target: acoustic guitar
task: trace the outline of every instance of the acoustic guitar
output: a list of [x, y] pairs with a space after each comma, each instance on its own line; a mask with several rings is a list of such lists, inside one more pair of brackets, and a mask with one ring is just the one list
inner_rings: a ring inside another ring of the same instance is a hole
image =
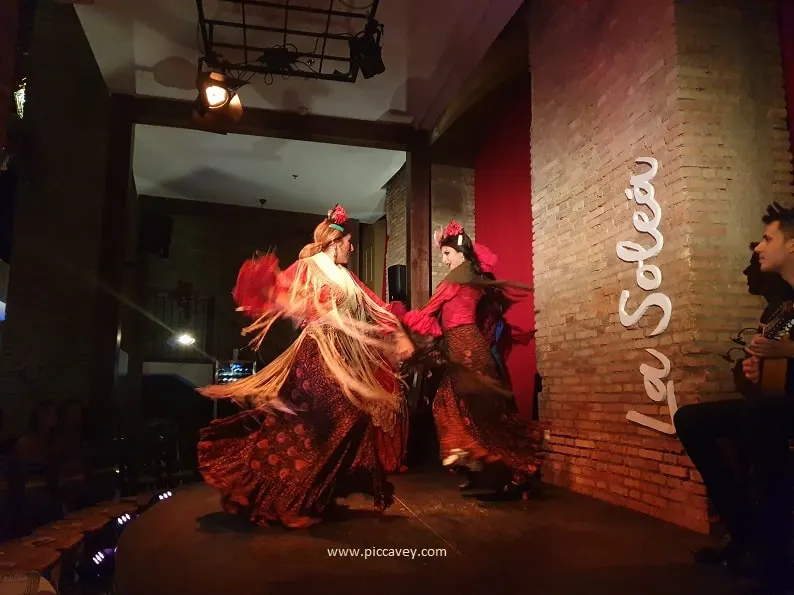
[[[782, 358], [771, 359], [762, 357], [760, 366], [759, 391], [763, 396], [785, 396], [787, 372], [789, 360]], [[772, 340], [781, 340], [789, 337], [794, 327], [794, 302], [788, 301], [782, 303], [772, 316], [767, 324], [761, 326], [761, 333], [763, 337]]]

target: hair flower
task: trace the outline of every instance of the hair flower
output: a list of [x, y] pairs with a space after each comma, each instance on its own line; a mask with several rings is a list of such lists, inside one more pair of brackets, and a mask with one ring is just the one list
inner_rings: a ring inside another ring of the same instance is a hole
[[341, 226], [345, 224], [348, 220], [347, 215], [345, 209], [341, 205], [337, 204], [334, 208], [328, 211], [328, 219], [333, 223]]

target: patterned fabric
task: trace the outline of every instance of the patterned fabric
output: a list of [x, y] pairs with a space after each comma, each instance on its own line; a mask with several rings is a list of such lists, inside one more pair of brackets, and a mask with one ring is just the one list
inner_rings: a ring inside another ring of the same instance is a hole
[[217, 420], [203, 430], [198, 448], [199, 468], [207, 483], [220, 491], [224, 508], [229, 512], [242, 515], [261, 526], [275, 521], [296, 529], [317, 523], [334, 499], [357, 491], [374, 496], [376, 509], [383, 510], [392, 504], [393, 487], [386, 480], [386, 471], [380, 457], [390, 466], [397, 466], [396, 457], [401, 439], [373, 425], [370, 416], [350, 402], [323, 363], [316, 342], [310, 339], [303, 342], [290, 373], [280, 392], [280, 399], [295, 415], [277, 410], [255, 409], [241, 412], [231, 417]]
[[537, 473], [542, 463], [543, 430], [539, 424], [526, 421], [517, 414], [513, 401], [500, 394], [487, 391], [477, 377], [497, 378], [497, 370], [486, 341], [475, 325], [463, 325], [445, 331], [450, 357], [465, 368], [453, 368], [442, 381], [434, 400], [433, 407], [442, 458], [453, 459], [456, 465], [462, 465], [477, 470], [489, 465], [500, 464], [509, 470], [513, 482], [523, 486]]
[[407, 446], [408, 442], [410, 413], [408, 409], [407, 401], [403, 400], [401, 404], [401, 409], [397, 417], [397, 421], [391, 431], [376, 427], [376, 440], [378, 456], [381, 464], [387, 474], [404, 472], [408, 469], [404, 464], [407, 454]]

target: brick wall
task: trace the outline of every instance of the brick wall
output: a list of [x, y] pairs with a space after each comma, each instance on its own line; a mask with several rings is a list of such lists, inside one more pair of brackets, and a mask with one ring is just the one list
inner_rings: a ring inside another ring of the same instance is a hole
[[406, 211], [407, 190], [406, 186], [407, 180], [406, 168], [404, 165], [391, 179], [386, 186], [386, 202], [387, 234], [388, 238], [387, 243], [386, 263], [387, 269], [393, 265], [407, 264], [406, 246], [407, 240], [407, 230], [405, 217]]
[[[531, 5], [530, 61], [532, 73], [532, 205], [535, 230], [534, 252], [538, 363], [544, 382], [540, 416], [550, 423], [550, 455], [545, 477], [555, 483], [695, 529], [708, 529], [703, 486], [676, 438], [629, 421], [625, 416], [632, 410], [669, 424], [668, 406], [648, 399], [638, 366], [662, 367], [645, 349], [654, 349], [668, 357], [678, 404], [731, 393], [729, 366], [716, 356], [727, 351], [731, 334], [757, 319], [759, 302], [747, 295], [741, 271], [750, 256], [746, 246], [759, 232], [763, 205], [774, 199], [786, 199], [790, 193], [780, 64], [771, 6], [741, 12], [742, 2], [675, 3], [671, 0], [652, 0], [639, 4], [630, 0], [581, 2], [573, 13], [552, 0], [540, 0]], [[651, 338], [650, 334], [661, 318], [659, 308], [651, 308], [637, 325], [622, 326], [617, 315], [620, 291], [630, 291], [626, 312], [633, 313], [648, 294], [635, 283], [636, 266], [616, 258], [616, 244], [627, 239], [649, 247], [654, 241], [632, 228], [632, 213], [643, 208], [625, 198], [630, 177], [648, 169], [633, 162], [642, 155], [657, 158], [660, 167], [653, 182], [662, 211], [663, 252], [645, 264], [656, 264], [664, 276], [659, 290], [672, 298], [672, 317], [667, 330]]]
[[92, 387], [98, 288], [96, 282], [105, 188], [105, 167], [108, 137], [109, 95], [73, 7], [48, 0], [40, 0], [37, 7], [30, 59], [31, 77], [27, 88], [26, 127], [31, 146], [19, 190], [15, 227], [15, 242], [8, 289], [8, 305], [0, 364], [0, 404], [13, 430], [25, 424], [32, 404], [39, 399], [86, 398]]
[[[431, 219], [432, 229], [447, 225], [453, 218], [458, 221], [473, 239], [475, 234], [474, 185], [474, 170], [470, 168], [433, 164], [431, 170]], [[386, 211], [388, 230], [387, 257], [387, 266], [406, 263], [406, 242], [405, 201], [407, 200], [405, 167], [390, 180], [386, 187]], [[441, 262], [440, 252], [432, 248], [431, 276], [433, 290], [448, 272]]]
[[700, 356], [692, 362], [692, 380], [702, 398], [714, 398], [732, 388], [732, 378], [706, 366], [714, 363], [701, 355], [725, 350], [725, 338], [742, 328], [744, 322], [756, 322], [760, 313], [758, 301], [746, 293], [745, 280], [741, 272], [749, 260], [748, 241], [760, 239], [764, 209], [771, 201], [792, 204], [792, 171], [780, 47], [774, 2], [760, 2], [749, 8], [739, 0], [723, 0], [709, 3], [676, 3], [678, 58], [678, 105], [683, 115], [682, 180], [690, 218], [695, 229], [689, 244], [691, 258], [690, 275], [694, 329], [689, 356]]
[[[464, 228], [469, 236], [474, 240], [475, 234], [474, 175], [474, 169], [459, 167], [433, 164], [431, 172], [431, 228], [435, 229], [441, 226], [445, 226], [453, 219], [457, 220]], [[432, 260], [431, 269], [432, 281], [431, 290], [434, 290], [447, 274], [449, 270], [442, 264], [440, 251], [431, 246], [431, 254]]]

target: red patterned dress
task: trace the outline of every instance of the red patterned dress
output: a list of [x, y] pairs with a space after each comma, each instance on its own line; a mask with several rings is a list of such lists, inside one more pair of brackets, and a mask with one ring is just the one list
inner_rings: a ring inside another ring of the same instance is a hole
[[440, 284], [430, 301], [423, 309], [408, 312], [403, 321], [413, 332], [428, 337], [444, 337], [449, 359], [457, 365], [449, 367], [437, 391], [433, 404], [433, 412], [444, 465], [464, 467], [474, 471], [497, 465], [508, 470], [513, 483], [521, 486], [529, 484], [538, 471], [542, 461], [543, 431], [539, 424], [528, 422], [518, 415], [509, 388], [500, 380], [488, 340], [478, 326], [476, 318], [477, 307], [484, 291], [481, 287], [446, 281]]
[[399, 325], [383, 304], [356, 277], [321, 254], [300, 261], [282, 273], [273, 258], [266, 257], [248, 262], [241, 269], [234, 295], [240, 308], [258, 319], [248, 330], [259, 331], [260, 342], [275, 317], [286, 316], [301, 321], [302, 332], [290, 348], [256, 375], [229, 385], [215, 385], [201, 390], [206, 396], [253, 402], [254, 408], [214, 422], [202, 431], [198, 451], [200, 470], [206, 482], [220, 491], [225, 510], [244, 516], [260, 525], [276, 522], [297, 529], [318, 523], [335, 498], [357, 492], [374, 496], [376, 509], [385, 510], [392, 502], [393, 489], [385, 475], [399, 468], [404, 452], [405, 417], [398, 377], [382, 351]]

